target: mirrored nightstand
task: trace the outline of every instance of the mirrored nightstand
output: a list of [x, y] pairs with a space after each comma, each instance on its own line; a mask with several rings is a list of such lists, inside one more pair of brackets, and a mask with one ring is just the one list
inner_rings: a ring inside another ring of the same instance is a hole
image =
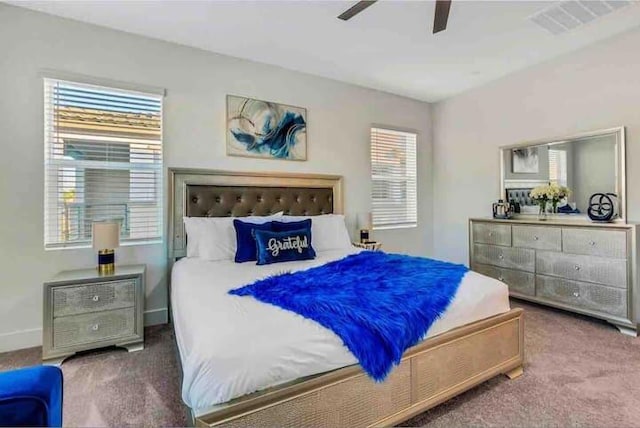
[[143, 350], [144, 333], [143, 322], [145, 265], [134, 265], [130, 266], [117, 266], [113, 274], [100, 275], [96, 268], [61, 272], [44, 285], [43, 330], [43, 361], [48, 364], [61, 364], [64, 359], [80, 351], [114, 345], [123, 347], [130, 351]]
[[364, 243], [358, 242], [354, 242], [353, 245], [359, 248], [361, 248], [372, 251], [376, 251], [381, 250], [382, 246], [382, 242], [370, 242]]

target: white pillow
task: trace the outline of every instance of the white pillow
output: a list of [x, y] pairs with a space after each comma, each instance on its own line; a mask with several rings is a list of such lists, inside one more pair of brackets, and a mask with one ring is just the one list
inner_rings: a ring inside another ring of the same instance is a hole
[[275, 220], [285, 222], [293, 222], [308, 219], [312, 219], [312, 226], [311, 230], [312, 236], [312, 246], [317, 251], [323, 251], [341, 249], [347, 249], [352, 247], [351, 239], [346, 227], [344, 214], [326, 214], [315, 216], [282, 216], [282, 218]]
[[184, 217], [183, 219], [187, 236], [187, 257], [192, 258], [199, 258], [211, 261], [233, 259], [235, 256], [237, 246], [235, 229], [233, 225], [233, 219], [239, 219], [246, 222], [260, 224], [275, 220], [281, 218], [283, 213], [281, 212], [268, 216], [226, 217]]

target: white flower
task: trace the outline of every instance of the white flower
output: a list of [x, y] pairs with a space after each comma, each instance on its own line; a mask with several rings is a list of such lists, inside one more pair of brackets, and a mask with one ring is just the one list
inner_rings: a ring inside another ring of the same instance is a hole
[[530, 193], [530, 197], [538, 201], [544, 201], [549, 200], [557, 202], [569, 196], [571, 192], [567, 187], [559, 185], [555, 183], [550, 183], [547, 185], [539, 186], [533, 189]]

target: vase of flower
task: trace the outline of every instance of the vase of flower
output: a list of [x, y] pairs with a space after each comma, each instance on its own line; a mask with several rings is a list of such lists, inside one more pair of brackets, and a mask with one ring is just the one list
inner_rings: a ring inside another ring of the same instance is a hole
[[552, 212], [553, 214], [557, 213], [558, 204], [563, 200], [568, 197], [571, 191], [566, 187], [554, 183], [550, 183], [547, 185], [535, 187], [530, 193], [530, 197], [540, 206], [538, 218], [542, 221], [547, 220], [547, 208], [550, 203]]
[[543, 198], [539, 199], [538, 198], [539, 210], [538, 219], [541, 221], [546, 221], [547, 219], [547, 199]]

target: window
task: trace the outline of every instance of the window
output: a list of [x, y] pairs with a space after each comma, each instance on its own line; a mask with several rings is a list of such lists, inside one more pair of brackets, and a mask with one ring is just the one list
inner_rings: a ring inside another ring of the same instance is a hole
[[379, 128], [371, 128], [371, 162], [372, 184], [372, 213], [374, 229], [409, 227], [415, 227], [417, 223], [417, 185], [416, 148], [417, 134]]
[[91, 241], [92, 222], [114, 220], [121, 224], [121, 242], [147, 242], [162, 239], [162, 96], [51, 79], [44, 79], [45, 116], [45, 248], [55, 248], [88, 245]]
[[549, 182], [564, 186], [568, 186], [567, 161], [567, 151], [563, 150], [559, 150], [549, 149]]

